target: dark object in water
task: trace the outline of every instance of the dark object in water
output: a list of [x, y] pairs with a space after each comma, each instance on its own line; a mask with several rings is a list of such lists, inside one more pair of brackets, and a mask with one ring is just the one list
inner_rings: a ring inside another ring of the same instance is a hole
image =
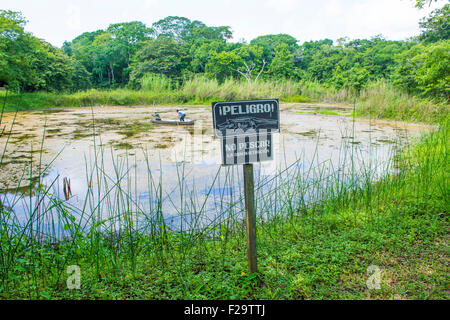
[[64, 177], [63, 182], [63, 190], [66, 202], [68, 200], [69, 200], [72, 195], [72, 193], [70, 183], [70, 179]]

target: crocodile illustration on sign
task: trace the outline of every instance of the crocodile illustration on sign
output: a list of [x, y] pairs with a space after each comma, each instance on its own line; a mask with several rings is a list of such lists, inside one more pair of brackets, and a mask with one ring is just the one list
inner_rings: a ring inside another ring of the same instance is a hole
[[264, 128], [268, 125], [276, 125], [277, 120], [271, 119], [266, 119], [251, 117], [247, 117], [243, 118], [229, 119], [222, 123], [217, 125], [218, 130], [227, 130], [225, 129], [233, 130], [242, 129], [244, 132], [250, 129], [256, 130], [264, 126]]

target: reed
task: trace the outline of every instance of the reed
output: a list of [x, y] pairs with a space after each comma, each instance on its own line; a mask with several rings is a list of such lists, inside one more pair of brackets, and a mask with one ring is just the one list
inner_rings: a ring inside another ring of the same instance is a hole
[[448, 103], [435, 101], [428, 99], [419, 98], [409, 94], [396, 88], [390, 83], [384, 80], [379, 80], [369, 84], [367, 88], [363, 90], [357, 100], [356, 111], [358, 115], [363, 116], [381, 119], [390, 119], [415, 122], [438, 123], [449, 116], [450, 109]]

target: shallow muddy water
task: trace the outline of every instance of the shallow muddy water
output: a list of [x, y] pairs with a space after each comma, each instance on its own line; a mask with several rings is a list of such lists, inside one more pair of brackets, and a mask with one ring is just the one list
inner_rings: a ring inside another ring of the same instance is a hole
[[[110, 212], [124, 209], [142, 212], [152, 212], [157, 206], [172, 224], [178, 226], [186, 219], [192, 222], [193, 218], [184, 216], [199, 212], [202, 216], [202, 223], [212, 223], [230, 203], [242, 197], [241, 166], [221, 167], [221, 154], [220, 141], [213, 138], [211, 106], [144, 106], [138, 107], [105, 107], [60, 109], [4, 114], [1, 125], [6, 133], [0, 138], [0, 149], [4, 154], [0, 169], [0, 192], [3, 205], [14, 209], [25, 218], [27, 210], [17, 200], [16, 188], [27, 196], [23, 199], [33, 198], [37, 188], [44, 189], [81, 211], [93, 210], [104, 216], [103, 210], [93, 204], [100, 199], [105, 202], [103, 209]], [[383, 174], [396, 149], [427, 130], [427, 126], [385, 121], [354, 120], [349, 116], [321, 115], [320, 110], [329, 110], [343, 115], [351, 113], [351, 107], [342, 105], [281, 104], [281, 133], [274, 135], [274, 161], [255, 165], [255, 180], [260, 192], [267, 188], [277, 189], [269, 179], [293, 164], [304, 173], [314, 166], [329, 170], [370, 167], [376, 177]], [[177, 119], [176, 108], [181, 108], [187, 112], [186, 120], [196, 120], [195, 126], [180, 126], [151, 124], [152, 113], [157, 110], [163, 119]], [[70, 182], [71, 195], [66, 202], [64, 191], [64, 177]], [[30, 183], [30, 177], [35, 178], [46, 167], [41, 185]], [[103, 200], [110, 196], [113, 200]]]

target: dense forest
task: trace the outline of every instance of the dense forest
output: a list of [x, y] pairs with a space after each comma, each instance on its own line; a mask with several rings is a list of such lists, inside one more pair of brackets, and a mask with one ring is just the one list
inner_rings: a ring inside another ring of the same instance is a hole
[[248, 42], [231, 42], [232, 32], [229, 26], [208, 26], [199, 21], [192, 21], [186, 17], [170, 16], [156, 22], [150, 27], [139, 21], [111, 24], [107, 29], [84, 33], [58, 48], [25, 31], [26, 19], [20, 12], [0, 10], [0, 86], [6, 85], [17, 92], [72, 92], [93, 88], [121, 88], [140, 89], [149, 77], [161, 77], [169, 79], [175, 85], [198, 76], [210, 78], [222, 82], [229, 78], [240, 79], [252, 83], [262, 79], [279, 80], [286, 79], [315, 81], [338, 89], [347, 88], [358, 92], [372, 80], [385, 79], [410, 93], [448, 102], [450, 91], [449, 84], [450, 80], [450, 4], [442, 6], [420, 21], [421, 34], [405, 41], [388, 41], [380, 35], [367, 39], [356, 39], [342, 38], [335, 41], [328, 39], [317, 41], [307, 41], [300, 45], [295, 38], [287, 34], [263, 35]]

